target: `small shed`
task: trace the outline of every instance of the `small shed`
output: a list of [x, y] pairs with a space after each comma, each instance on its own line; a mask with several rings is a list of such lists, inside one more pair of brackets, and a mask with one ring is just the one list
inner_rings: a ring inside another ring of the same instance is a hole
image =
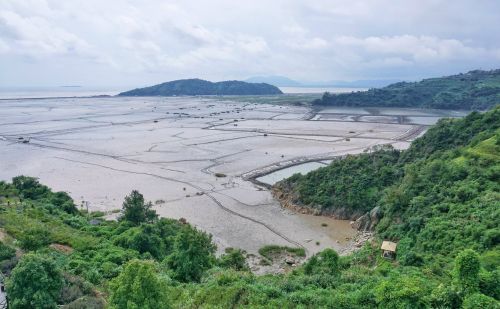
[[391, 259], [395, 258], [396, 253], [397, 243], [389, 241], [383, 241], [381, 247], [382, 253], [382, 257]]

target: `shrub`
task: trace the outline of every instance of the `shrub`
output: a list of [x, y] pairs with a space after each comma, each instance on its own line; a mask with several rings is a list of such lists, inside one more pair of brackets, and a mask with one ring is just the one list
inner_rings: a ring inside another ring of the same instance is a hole
[[49, 232], [46, 228], [38, 227], [29, 228], [23, 233], [19, 239], [21, 248], [32, 251], [39, 249], [50, 244], [52, 240]]
[[456, 281], [461, 290], [465, 295], [473, 293], [478, 291], [479, 285], [479, 276], [480, 264], [478, 255], [474, 250], [466, 249], [458, 254], [455, 260], [455, 268], [454, 273]]
[[304, 270], [307, 275], [316, 274], [320, 274], [339, 275], [339, 256], [334, 250], [330, 249], [326, 249], [321, 252], [317, 254], [310, 258], [308, 262], [304, 266]]
[[211, 239], [211, 235], [206, 234], [205, 232], [199, 231], [193, 228], [189, 227], [178, 234], [175, 238], [173, 252], [165, 259], [165, 263], [169, 269], [171, 274], [174, 279], [184, 282], [199, 282], [204, 272], [213, 266], [215, 258], [214, 255], [216, 248]]
[[15, 249], [11, 248], [11, 247], [6, 245], [2, 242], [0, 240], [0, 261], [6, 260], [10, 259], [15, 256]]
[[244, 257], [245, 252], [239, 249], [228, 248], [224, 251], [226, 252], [220, 258], [218, 262], [219, 266], [223, 267], [224, 268], [231, 268], [237, 270], [247, 270], [249, 269], [246, 261], [245, 255]]
[[492, 298], [488, 296], [478, 293], [474, 293], [465, 298], [462, 309], [479, 309], [477, 308], [486, 309], [496, 309], [500, 308], [500, 306], [499, 302]]
[[491, 272], [489, 272], [482, 270], [479, 275], [480, 279], [479, 280], [479, 288], [482, 293], [488, 296], [492, 297], [496, 299], [500, 299], [500, 268]]

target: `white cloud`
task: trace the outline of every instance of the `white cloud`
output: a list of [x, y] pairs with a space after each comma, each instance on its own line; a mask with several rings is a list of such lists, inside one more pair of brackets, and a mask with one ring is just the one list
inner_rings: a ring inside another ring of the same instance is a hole
[[500, 49], [488, 49], [470, 46], [456, 39], [442, 39], [430, 36], [421, 36], [403, 35], [388, 37], [390, 36], [360, 38], [348, 36], [342, 36], [334, 39], [333, 43], [336, 48], [346, 49], [363, 57], [369, 62], [375, 63], [377, 60], [384, 59], [386, 60], [377, 62], [382, 64], [387, 63], [393, 65], [400, 63], [403, 65], [435, 62], [444, 62], [458, 60], [469, 61], [480, 58], [489, 58], [493, 61], [500, 60], [496, 55]]
[[61, 28], [51, 25], [49, 21], [41, 17], [25, 17], [10, 11], [0, 11], [0, 31], [4, 37], [4, 44], [9, 45], [10, 52], [36, 57], [53, 54], [60, 55], [67, 55], [72, 54], [82, 56], [96, 56], [88, 43], [77, 36]]
[[[500, 66], [500, 32], [497, 28], [500, 17], [500, 3], [494, 0], [486, 0], [477, 5], [465, 0], [450, 2], [430, 0], [412, 0], [397, 2], [386, 0], [280, 0], [272, 1], [256, 0], [249, 2], [214, 0], [209, 4], [194, 0], [177, 1], [169, 0], [106, 0], [69, 1], [49, 0], [1, 0], [0, 5], [0, 53], [10, 56], [0, 58], [0, 66], [12, 68], [28, 65], [35, 70], [47, 70], [46, 62], [67, 63], [77, 79], [80, 69], [97, 72], [109, 72], [107, 76], [113, 76], [117, 83], [126, 76], [137, 83], [147, 80], [159, 81], [190, 76], [213, 79], [242, 78], [256, 74], [278, 74], [297, 79], [414, 78], [435, 74], [452, 73], [480, 67], [486, 69]], [[100, 80], [97, 73], [92, 75], [92, 82], [107, 83], [109, 78]], [[56, 71], [48, 77], [59, 83]], [[8, 81], [22, 83], [22, 79]]]

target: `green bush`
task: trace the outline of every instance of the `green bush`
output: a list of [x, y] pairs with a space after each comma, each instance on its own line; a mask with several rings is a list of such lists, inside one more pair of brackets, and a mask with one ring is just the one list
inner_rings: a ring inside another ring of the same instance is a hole
[[122, 273], [110, 282], [110, 308], [120, 309], [139, 308], [148, 309], [169, 308], [168, 301], [165, 292], [165, 282], [158, 275], [158, 269], [156, 264], [151, 261], [147, 261], [133, 260], [126, 265]]
[[245, 253], [243, 250], [231, 248], [226, 248], [225, 253], [219, 258], [218, 263], [219, 266], [225, 268], [232, 268], [232, 269], [241, 271], [244, 270], [249, 270], [249, 268], [246, 262], [246, 259], [244, 255]]
[[494, 299], [488, 296], [479, 293], [475, 293], [470, 295], [466, 297], [463, 303], [463, 309], [479, 309], [477, 308], [486, 309], [499, 309], [500, 307], [500, 303]]
[[304, 268], [304, 272], [309, 275], [313, 274], [317, 274], [338, 275], [339, 273], [339, 256], [334, 250], [330, 249], [326, 249], [321, 252], [317, 254], [312, 257], [305, 263]]
[[52, 237], [50, 232], [46, 228], [40, 227], [32, 227], [34, 228], [29, 228], [21, 235], [19, 239], [21, 248], [31, 251], [36, 250], [48, 245], [52, 242]]
[[10, 259], [15, 256], [15, 249], [14, 249], [11, 247], [6, 245], [2, 242], [0, 240], [0, 261], [6, 260]]
[[14, 269], [7, 283], [7, 291], [10, 301], [10, 307], [14, 309], [35, 308], [55, 308], [63, 285], [63, 279], [61, 271], [52, 259], [44, 255], [31, 253], [24, 256]]
[[215, 257], [214, 255], [216, 248], [211, 239], [211, 235], [205, 233], [192, 228], [186, 228], [174, 238], [174, 246], [172, 252], [165, 260], [165, 264], [173, 278], [182, 282], [199, 282], [205, 271], [212, 267], [215, 261]]
[[456, 257], [455, 261], [455, 265], [454, 274], [457, 284], [461, 290], [465, 295], [477, 292], [479, 289], [479, 276], [480, 266], [479, 257], [477, 253], [472, 250], [468, 249], [463, 251]]

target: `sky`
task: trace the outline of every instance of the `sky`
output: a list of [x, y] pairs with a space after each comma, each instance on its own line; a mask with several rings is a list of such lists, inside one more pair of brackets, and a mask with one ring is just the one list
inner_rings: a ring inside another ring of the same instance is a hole
[[140, 0], [0, 0], [0, 87], [77, 85], [107, 87], [143, 86], [176, 79], [197, 77], [214, 81], [233, 79], [245, 79], [252, 76], [279, 75], [302, 81], [386, 79], [415, 80], [428, 77], [449, 75], [474, 69], [500, 69], [500, 1], [496, 0], [285, 0], [203, 0]]

